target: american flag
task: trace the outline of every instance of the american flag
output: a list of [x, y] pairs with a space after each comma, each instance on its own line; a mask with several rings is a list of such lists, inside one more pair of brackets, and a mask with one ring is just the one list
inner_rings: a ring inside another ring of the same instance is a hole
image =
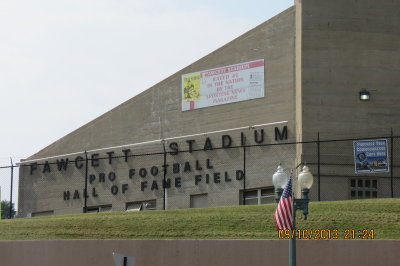
[[283, 230], [287, 229], [292, 230], [293, 228], [293, 212], [292, 191], [292, 178], [290, 177], [288, 182], [283, 192], [277, 207], [274, 215], [274, 219], [277, 230], [283, 229]]

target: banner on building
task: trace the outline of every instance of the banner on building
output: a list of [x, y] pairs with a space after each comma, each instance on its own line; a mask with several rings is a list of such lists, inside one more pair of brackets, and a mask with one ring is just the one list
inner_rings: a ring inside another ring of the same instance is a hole
[[182, 111], [197, 109], [212, 106], [237, 102], [264, 97], [264, 59], [248, 62], [192, 73], [182, 75]]
[[357, 173], [368, 173], [385, 172], [389, 172], [388, 155], [388, 147], [386, 139], [377, 139], [373, 140], [364, 140], [354, 141], [354, 149], [355, 171]]

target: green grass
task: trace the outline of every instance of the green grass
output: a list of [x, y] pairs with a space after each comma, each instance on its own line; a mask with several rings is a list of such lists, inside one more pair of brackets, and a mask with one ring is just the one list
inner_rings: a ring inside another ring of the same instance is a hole
[[[64, 215], [25, 219], [0, 220], [0, 240], [26, 240], [49, 239], [277, 239], [277, 234], [273, 220], [273, 214], [275, 210], [275, 204], [268, 205], [224, 207], [216, 208], [137, 212], [120, 212], [68, 215]], [[338, 229], [342, 240], [345, 229], [374, 229], [376, 239], [400, 239], [400, 199], [375, 199], [332, 202], [310, 202], [308, 221], [302, 220], [301, 211], [297, 211], [297, 229]]]

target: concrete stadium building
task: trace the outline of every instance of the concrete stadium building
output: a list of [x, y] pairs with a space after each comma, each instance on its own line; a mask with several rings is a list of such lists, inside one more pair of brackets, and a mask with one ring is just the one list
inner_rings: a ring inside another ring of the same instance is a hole
[[[19, 176], [19, 217], [83, 212], [86, 205], [86, 211], [116, 211], [146, 209], [170, 209], [264, 203], [273, 202], [273, 187], [271, 177], [280, 161], [288, 172], [303, 162], [315, 162], [316, 144], [307, 142], [316, 140], [319, 132], [322, 139], [370, 137], [382, 135], [384, 130], [393, 128], [394, 135], [400, 135], [400, 89], [400, 2], [395, 0], [296, 0], [293, 6], [213, 52], [22, 161]], [[344, 174], [326, 164], [325, 175], [333, 178], [320, 180], [326, 189], [320, 200], [332, 200], [368, 197], [388, 197], [388, 173], [354, 175], [354, 148], [352, 143], [338, 147], [337, 143], [328, 143], [320, 159], [325, 162], [334, 161], [347, 166]], [[372, 186], [371, 192], [351, 189], [360, 181]], [[400, 150], [400, 144], [391, 142], [391, 149]], [[362, 95], [370, 96], [368, 101], [359, 100]], [[317, 199], [316, 189], [312, 189], [312, 199]], [[315, 178], [317, 168], [310, 166]], [[395, 191], [400, 190], [400, 184], [395, 183]], [[334, 189], [346, 191], [339, 195]]]

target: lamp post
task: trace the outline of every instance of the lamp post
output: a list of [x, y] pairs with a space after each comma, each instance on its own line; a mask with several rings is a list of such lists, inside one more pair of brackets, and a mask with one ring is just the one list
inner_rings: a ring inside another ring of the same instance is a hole
[[[298, 183], [300, 187], [301, 191], [301, 199], [296, 199], [293, 195], [293, 221], [291, 238], [289, 240], [289, 266], [296, 266], [296, 232], [295, 234], [296, 226], [296, 210], [302, 210], [304, 216], [304, 220], [307, 220], [309, 198], [308, 194], [313, 183], [313, 177], [306, 165], [304, 165], [301, 172], [298, 177]], [[285, 185], [287, 182], [287, 175], [283, 171], [283, 170], [280, 164], [277, 170], [273, 176], [273, 182], [275, 187], [276, 195], [277, 202], [279, 202], [280, 197], [277, 199], [279, 191], [281, 195], [283, 190], [282, 183], [286, 180]]]

